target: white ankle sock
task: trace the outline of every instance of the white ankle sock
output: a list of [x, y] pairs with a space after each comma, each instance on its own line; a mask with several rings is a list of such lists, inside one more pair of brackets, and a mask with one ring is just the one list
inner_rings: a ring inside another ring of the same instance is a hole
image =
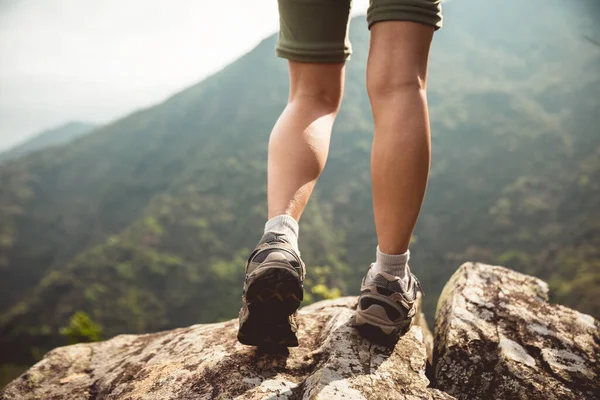
[[376, 256], [376, 260], [373, 266], [373, 272], [385, 272], [399, 277], [404, 280], [408, 278], [410, 271], [408, 264], [410, 254], [409, 250], [402, 254], [388, 254], [381, 252], [377, 245]]
[[292, 217], [288, 215], [283, 214], [278, 216], [277, 216], [270, 219], [266, 222], [264, 231], [265, 235], [269, 233], [275, 233], [282, 234], [287, 241], [292, 245], [295, 250], [299, 253], [298, 246], [298, 242], [299, 226], [297, 221]]

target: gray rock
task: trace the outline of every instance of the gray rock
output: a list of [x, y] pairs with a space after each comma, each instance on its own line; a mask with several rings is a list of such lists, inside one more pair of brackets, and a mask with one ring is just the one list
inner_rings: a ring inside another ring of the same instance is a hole
[[299, 317], [301, 347], [290, 349], [289, 354], [272, 354], [260, 353], [254, 348], [244, 346], [236, 342], [237, 321], [202, 325], [145, 335], [121, 335], [104, 342], [63, 347], [51, 351], [38, 363], [6, 387], [0, 399], [46, 399], [58, 400], [101, 399], [181, 399], [381, 399], [453, 399], [449, 395], [428, 387], [429, 382], [425, 375], [426, 351], [421, 327], [416, 325], [391, 348], [373, 344], [361, 338], [348, 324], [356, 305], [356, 298], [348, 297], [336, 300], [319, 302], [302, 309]]
[[546, 399], [600, 399], [600, 324], [590, 316], [558, 305], [548, 304], [548, 285], [536, 278], [518, 273], [505, 268], [474, 263], [467, 263], [461, 266], [446, 285], [439, 300], [436, 315], [434, 357], [434, 367], [437, 387], [461, 399]]
[[[460, 268], [446, 285], [438, 305], [434, 341], [421, 312], [408, 333], [393, 347], [377, 345], [361, 338], [348, 324], [356, 306], [356, 297], [319, 302], [302, 309], [299, 316], [301, 346], [286, 353], [264, 353], [236, 342], [237, 321], [200, 325], [147, 335], [122, 335], [101, 343], [74, 345], [53, 350], [41, 361], [6, 387], [0, 395], [0, 400], [25, 399], [166, 399], [454, 399], [556, 399], [600, 399], [600, 324], [591, 317], [561, 306], [548, 304], [548, 286], [540, 280], [499, 267], [468, 263]], [[437, 389], [430, 388], [425, 370], [432, 353]]]

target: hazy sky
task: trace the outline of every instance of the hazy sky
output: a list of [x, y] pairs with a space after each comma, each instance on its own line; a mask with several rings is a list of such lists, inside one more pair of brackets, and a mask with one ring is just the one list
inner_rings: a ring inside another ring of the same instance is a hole
[[[252, 48], [262, 39], [278, 29], [277, 4], [276, 0], [60, 0], [0, 0], [0, 150], [11, 146], [40, 131], [70, 120], [79, 120], [102, 123], [117, 118], [138, 108], [154, 104], [216, 71]], [[353, 0], [353, 14], [365, 13], [369, 0]]]

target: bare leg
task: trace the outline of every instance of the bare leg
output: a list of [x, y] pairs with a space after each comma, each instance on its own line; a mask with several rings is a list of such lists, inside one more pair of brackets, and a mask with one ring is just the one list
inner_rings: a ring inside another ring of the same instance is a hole
[[314, 186], [324, 167], [328, 153], [332, 126], [340, 105], [343, 89], [344, 63], [331, 64], [304, 63], [289, 61], [290, 93], [287, 106], [272, 130], [269, 144], [268, 167], [268, 209], [269, 219], [265, 225], [264, 235], [248, 260], [238, 335], [238, 340], [244, 344], [257, 346], [278, 344], [293, 347], [298, 346], [296, 312], [303, 298], [302, 282], [306, 271], [298, 249], [298, 222], [313, 190]]
[[389, 254], [400, 254], [406, 252], [421, 206], [427, 183], [430, 161], [430, 134], [426, 95], [426, 80], [428, 56], [434, 28], [425, 25], [406, 21], [388, 21], [376, 23], [371, 29], [370, 51], [367, 68], [367, 86], [374, 118], [375, 130], [371, 161], [371, 167], [375, 221], [380, 251]]
[[330, 64], [304, 63], [289, 61], [290, 81], [290, 92], [287, 106], [275, 125], [270, 137], [268, 159], [268, 218], [284, 214], [290, 215], [298, 222], [307, 203], [315, 184], [325, 165], [328, 153], [332, 127], [340, 105], [343, 91], [344, 71], [344, 63]]

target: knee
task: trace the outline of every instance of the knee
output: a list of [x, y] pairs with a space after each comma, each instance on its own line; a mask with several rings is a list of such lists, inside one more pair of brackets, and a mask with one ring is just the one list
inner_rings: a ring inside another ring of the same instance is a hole
[[318, 111], [319, 113], [336, 114], [340, 106], [343, 92], [344, 78], [344, 63], [326, 64], [305, 63], [297, 62], [289, 62], [290, 74], [290, 93], [288, 103], [298, 104], [305, 108]]
[[394, 97], [421, 92], [425, 91], [426, 87], [425, 80], [417, 74], [407, 74], [403, 75], [399, 74], [392, 74], [388, 75], [384, 74], [373, 76], [369, 76], [367, 82], [367, 91], [371, 102], [381, 100], [385, 100]]

